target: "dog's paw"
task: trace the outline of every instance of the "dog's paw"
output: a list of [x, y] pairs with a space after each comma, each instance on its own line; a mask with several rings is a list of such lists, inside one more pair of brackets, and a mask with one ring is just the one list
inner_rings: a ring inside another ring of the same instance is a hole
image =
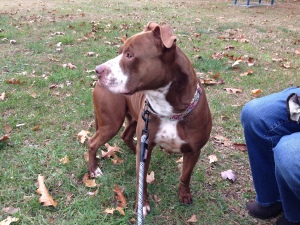
[[89, 174], [91, 178], [94, 178], [102, 176], [103, 174], [100, 168], [98, 166], [95, 170], [91, 171], [90, 172]]
[[189, 186], [185, 186], [184, 184], [180, 184], [179, 189], [179, 201], [184, 204], [192, 204], [192, 197]]
[[143, 206], [143, 215], [144, 217], [149, 214], [150, 210], [150, 206], [151, 205], [147, 204]]

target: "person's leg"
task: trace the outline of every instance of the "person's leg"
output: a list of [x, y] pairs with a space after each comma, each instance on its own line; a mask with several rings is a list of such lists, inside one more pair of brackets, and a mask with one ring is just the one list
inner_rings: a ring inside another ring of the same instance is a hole
[[284, 135], [289, 135], [300, 130], [300, 125], [297, 124], [288, 120], [288, 115], [286, 109], [286, 98], [292, 93], [300, 93], [300, 88], [290, 88], [281, 92], [273, 94], [260, 98], [255, 99], [246, 104], [243, 109], [241, 115], [241, 121], [244, 128], [244, 132], [249, 158], [253, 179], [254, 185], [256, 192], [256, 201], [260, 206], [267, 207], [281, 201], [280, 195], [275, 174], [275, 164], [274, 160], [273, 149]]
[[[284, 214], [287, 219], [292, 222], [300, 222], [300, 132], [285, 136], [281, 138], [279, 142], [274, 149], [275, 170], [278, 186], [283, 208]], [[300, 127], [300, 123], [298, 126]]]

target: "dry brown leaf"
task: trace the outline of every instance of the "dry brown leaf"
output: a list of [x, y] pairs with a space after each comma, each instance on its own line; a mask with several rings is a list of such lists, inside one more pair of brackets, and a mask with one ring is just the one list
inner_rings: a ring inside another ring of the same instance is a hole
[[125, 215], [125, 213], [122, 207], [118, 207], [114, 210], [117, 210], [121, 215]]
[[114, 157], [112, 158], [116, 157], [115, 152], [121, 152], [120, 146], [119, 148], [114, 142], [114, 146], [110, 146], [107, 142], [105, 145], [106, 149], [107, 147], [107, 152], [103, 151], [102, 152], [102, 158], [107, 158]]
[[0, 96], [0, 101], [4, 101], [6, 97], [6, 93], [4, 91]]
[[176, 159], [176, 163], [183, 163], [183, 157], [179, 158], [177, 161]]
[[255, 89], [251, 91], [251, 95], [255, 97], [258, 97], [260, 94], [261, 96], [262, 90], [258, 89]]
[[217, 136], [213, 137], [216, 142], [218, 143], [225, 144], [223, 145], [227, 147], [231, 145], [231, 141], [227, 138], [223, 136], [219, 135], [215, 135]]
[[244, 73], [240, 74], [240, 76], [246, 76], [250, 74], [253, 74], [253, 70], [252, 69], [248, 69], [248, 71]]
[[70, 161], [68, 156], [66, 154], [66, 156], [62, 158], [58, 161], [60, 161], [60, 163], [65, 164], [70, 164]]
[[63, 64], [64, 69], [65, 68], [71, 69], [75, 69], [78, 67], [76, 66], [71, 63], [66, 63], [68, 64]]
[[162, 202], [160, 201], [163, 200], [156, 195], [154, 195], [153, 198], [156, 203]]
[[210, 161], [209, 164], [210, 162], [210, 164], [218, 161], [218, 159], [216, 155], [214, 154], [210, 155], [208, 157]]
[[4, 128], [6, 133], [10, 133], [12, 131], [12, 127], [8, 124], [6, 122], [5, 127], [6, 128]]
[[18, 79], [12, 78], [11, 79], [4, 81], [8, 84], [23, 84], [27, 82], [23, 81], [22, 82]]
[[116, 157], [112, 159], [111, 160], [112, 164], [116, 165], [117, 164], [123, 163], [124, 160], [120, 158]]
[[192, 223], [196, 223], [198, 221], [195, 214], [194, 213], [188, 221], [187, 219], [187, 222]]
[[14, 214], [20, 211], [20, 208], [16, 208], [9, 206], [11, 207], [7, 207], [2, 209], [5, 213], [10, 214]]
[[89, 162], [89, 152], [85, 152], [84, 154], [84, 158], [86, 162]]
[[0, 135], [0, 142], [3, 142], [9, 139], [9, 135], [7, 134], [6, 134], [1, 137]]
[[95, 55], [95, 52], [89, 52], [85, 53], [85, 56], [91, 57]]
[[287, 62], [282, 65], [280, 66], [286, 69], [292, 68], [291, 67], [291, 63], [289, 62]]
[[85, 173], [82, 179], [82, 180], [86, 187], [96, 187], [97, 185], [95, 181], [95, 179], [89, 179], [89, 176], [86, 172], [86, 175]]
[[232, 65], [232, 68], [234, 68], [238, 66], [242, 61], [243, 63], [243, 60], [239, 59], [240, 60], [236, 60]]
[[115, 210], [115, 208], [107, 208], [107, 210], [106, 208], [104, 212], [108, 214], [113, 214]]
[[30, 94], [31, 97], [36, 98], [37, 96], [38, 95], [34, 92]]
[[121, 42], [124, 44], [125, 43], [127, 39], [126, 35], [123, 35], [121, 38]]
[[299, 49], [295, 51], [296, 56], [297, 55], [300, 55], [300, 49]]
[[52, 206], [56, 207], [57, 203], [50, 195], [44, 183], [45, 177], [40, 175], [38, 175], [38, 184], [39, 188], [35, 191], [39, 194], [41, 194], [41, 198], [40, 196], [39, 201], [43, 206]]
[[224, 88], [224, 90], [228, 93], [233, 94], [231, 93], [235, 94], [242, 93], [242, 90], [241, 89], [231, 88]]
[[86, 139], [90, 139], [91, 138], [87, 135], [91, 133], [90, 132], [86, 130], [83, 130], [81, 131], [77, 134], [78, 139], [79, 137], [80, 143], [84, 144], [82, 143], [84, 143]]
[[234, 143], [233, 144], [234, 148], [243, 152], [246, 152], [247, 151], [247, 147], [246, 144]]
[[19, 219], [14, 217], [8, 216], [7, 218], [0, 222], [0, 225], [9, 225], [13, 222], [17, 222]]
[[32, 128], [33, 131], [37, 131], [39, 129], [40, 125], [40, 124], [37, 125]]
[[127, 201], [123, 193], [123, 191], [118, 185], [114, 184], [114, 188], [113, 190], [116, 194], [116, 196], [115, 197], [118, 202], [118, 207], [120, 207], [125, 208], [127, 204]]
[[147, 174], [146, 181], [147, 183], [151, 184], [155, 182], [154, 171], [151, 171], [150, 174]]

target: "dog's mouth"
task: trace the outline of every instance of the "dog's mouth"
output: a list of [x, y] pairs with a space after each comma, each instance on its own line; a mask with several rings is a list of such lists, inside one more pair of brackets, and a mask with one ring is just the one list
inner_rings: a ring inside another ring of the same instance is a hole
[[99, 79], [98, 80], [98, 84], [102, 87], [114, 93], [119, 94], [130, 95], [134, 93], [130, 91], [125, 88], [125, 85], [120, 84], [120, 83], [115, 80]]

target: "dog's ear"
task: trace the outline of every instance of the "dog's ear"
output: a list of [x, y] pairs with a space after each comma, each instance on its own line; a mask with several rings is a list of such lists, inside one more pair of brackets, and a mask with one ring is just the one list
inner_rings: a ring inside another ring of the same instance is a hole
[[171, 48], [174, 42], [176, 42], [176, 37], [173, 33], [172, 28], [167, 24], [166, 24], [162, 26], [159, 26], [160, 30], [161, 39], [163, 43], [166, 48]]
[[144, 32], [148, 31], [152, 31], [155, 27], [159, 26], [157, 23], [153, 22], [149, 22], [144, 29]]
[[151, 31], [160, 36], [161, 39], [163, 43], [166, 48], [171, 48], [173, 44], [176, 40], [176, 36], [173, 33], [172, 28], [168, 25], [166, 24], [162, 26], [160, 26], [156, 23], [152, 22], [149, 22], [145, 28], [144, 31]]

